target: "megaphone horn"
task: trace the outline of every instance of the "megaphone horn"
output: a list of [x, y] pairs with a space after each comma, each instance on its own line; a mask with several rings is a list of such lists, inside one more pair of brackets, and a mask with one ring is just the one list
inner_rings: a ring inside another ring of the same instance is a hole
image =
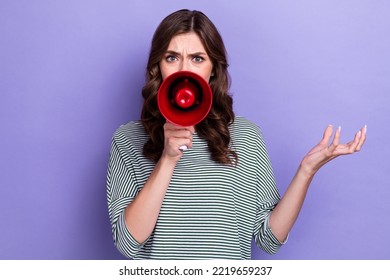
[[164, 79], [158, 91], [157, 100], [159, 109], [162, 115], [170, 122], [176, 125], [185, 126], [192, 126], [197, 124], [203, 120], [206, 117], [210, 110], [212, 105], [212, 92], [208, 83], [200, 76], [193, 72], [187, 71], [180, 71], [172, 74]]

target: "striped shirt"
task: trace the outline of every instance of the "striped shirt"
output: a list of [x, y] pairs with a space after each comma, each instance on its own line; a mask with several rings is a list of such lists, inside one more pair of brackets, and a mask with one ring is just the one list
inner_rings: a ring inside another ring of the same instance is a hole
[[253, 237], [258, 246], [270, 254], [276, 253], [282, 244], [273, 234], [269, 225], [269, 215], [280, 198], [275, 182], [273, 173], [261, 132], [258, 126], [242, 117], [237, 117], [229, 129], [232, 137], [232, 148], [238, 153], [238, 162], [236, 166], [228, 166], [217, 163], [210, 159], [207, 142], [195, 133], [193, 137], [193, 146], [183, 154], [176, 166], [163, 202], [154, 231], [148, 239], [141, 244], [135, 240], [126, 226], [124, 218], [124, 209], [132, 202], [147, 180], [155, 165], [152, 161], [144, 157], [142, 153], [144, 143], [148, 138], [140, 121], [132, 121], [120, 127], [113, 136], [107, 175], [107, 191], [108, 207], [114, 242], [120, 252], [128, 258], [137, 259], [251, 259], [251, 242]]

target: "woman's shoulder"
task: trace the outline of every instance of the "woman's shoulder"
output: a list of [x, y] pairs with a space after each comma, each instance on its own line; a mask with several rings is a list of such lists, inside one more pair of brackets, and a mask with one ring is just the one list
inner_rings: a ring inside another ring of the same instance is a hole
[[247, 134], [252, 134], [261, 135], [261, 130], [258, 124], [254, 123], [254, 122], [249, 120], [244, 117], [240, 116], [236, 116], [233, 123], [232, 122], [231, 129], [233, 134], [238, 134], [242, 136], [249, 135]]
[[130, 143], [136, 144], [136, 143], [140, 144], [144, 145], [143, 144], [147, 138], [147, 135], [141, 122], [141, 121], [137, 120], [139, 121], [130, 121], [127, 123], [123, 124], [117, 128], [113, 136], [113, 141], [127, 145]]
[[114, 137], [118, 135], [140, 135], [145, 134], [145, 131], [141, 121], [137, 120], [135, 121], [130, 121], [126, 123], [119, 126], [116, 130], [114, 134]]
[[241, 156], [245, 155], [250, 157], [257, 153], [260, 150], [262, 153], [266, 150], [264, 149], [265, 145], [264, 138], [261, 130], [258, 124], [243, 117], [237, 116], [234, 121], [231, 127], [232, 142], [238, 152], [241, 151], [246, 151]]

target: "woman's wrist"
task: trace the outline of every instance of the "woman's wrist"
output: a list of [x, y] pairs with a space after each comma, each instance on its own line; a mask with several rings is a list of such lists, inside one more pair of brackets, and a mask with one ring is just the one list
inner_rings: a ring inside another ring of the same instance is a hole
[[301, 175], [309, 179], [313, 178], [316, 173], [318, 170], [315, 169], [303, 159], [299, 166], [298, 171]]
[[173, 157], [170, 157], [170, 156], [163, 153], [157, 164], [157, 165], [161, 166], [172, 167], [170, 168], [174, 169], [178, 161], [179, 160]]

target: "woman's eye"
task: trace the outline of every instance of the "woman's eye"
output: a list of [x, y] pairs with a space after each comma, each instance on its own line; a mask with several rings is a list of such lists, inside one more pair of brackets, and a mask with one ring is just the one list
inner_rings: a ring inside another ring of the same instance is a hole
[[166, 61], [168, 62], [172, 62], [177, 60], [178, 59], [174, 56], [170, 55], [166, 57]]
[[194, 61], [198, 63], [202, 62], [204, 59], [201, 57], [197, 56], [193, 58], [193, 62]]

